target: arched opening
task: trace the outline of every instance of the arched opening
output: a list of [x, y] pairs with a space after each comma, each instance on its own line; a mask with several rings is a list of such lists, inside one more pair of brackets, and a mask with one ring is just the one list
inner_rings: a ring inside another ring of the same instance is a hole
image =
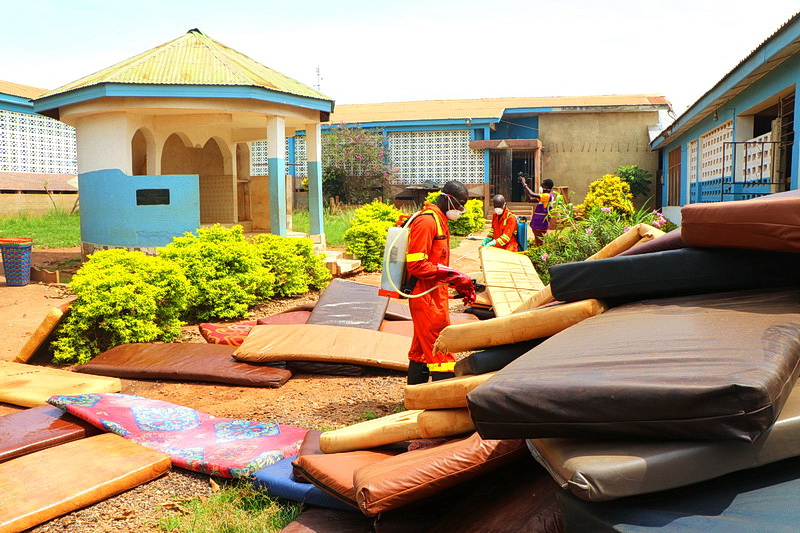
[[247, 143], [238, 143], [236, 147], [237, 188], [238, 216], [238, 223], [244, 223], [251, 221], [250, 198], [250, 150]]
[[131, 140], [131, 152], [132, 160], [131, 171], [132, 175], [148, 175], [147, 152], [147, 140], [141, 129], [138, 129]]
[[208, 140], [202, 148], [195, 148], [188, 144], [183, 136], [177, 133], [172, 133], [165, 142], [162, 158], [162, 174], [197, 174], [199, 178], [200, 210], [200, 218], [201, 224], [212, 224], [216, 223], [229, 224], [235, 223], [235, 194], [231, 171], [226, 176], [225, 169], [225, 159], [222, 149], [216, 140], [212, 138]]

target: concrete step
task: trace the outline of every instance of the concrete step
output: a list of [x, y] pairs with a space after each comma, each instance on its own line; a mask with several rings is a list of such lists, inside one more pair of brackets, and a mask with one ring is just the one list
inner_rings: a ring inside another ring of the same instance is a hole
[[331, 272], [334, 277], [338, 277], [353, 273], [361, 268], [361, 261], [341, 251], [325, 251], [325, 265]]

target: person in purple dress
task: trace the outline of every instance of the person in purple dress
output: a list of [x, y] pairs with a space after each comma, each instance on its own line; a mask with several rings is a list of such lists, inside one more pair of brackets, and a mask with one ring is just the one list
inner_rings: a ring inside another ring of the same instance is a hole
[[527, 184], [526, 180], [524, 176], [520, 176], [520, 180], [526, 195], [527, 201], [537, 201], [531, 220], [530, 226], [534, 235], [535, 246], [539, 246], [543, 244], [543, 237], [549, 229], [550, 217], [550, 212], [555, 201], [556, 197], [556, 193], [552, 192], [554, 185], [553, 180], [549, 179], [541, 180], [541, 193], [534, 193]]

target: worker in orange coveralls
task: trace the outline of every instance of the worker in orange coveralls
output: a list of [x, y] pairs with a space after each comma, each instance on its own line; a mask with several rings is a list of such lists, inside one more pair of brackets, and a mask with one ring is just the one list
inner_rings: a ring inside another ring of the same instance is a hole
[[452, 353], [433, 354], [433, 345], [439, 334], [450, 323], [448, 285], [454, 287], [467, 306], [475, 300], [475, 290], [473, 282], [468, 276], [449, 267], [450, 251], [450, 236], [447, 220], [457, 220], [465, 210], [464, 206], [468, 199], [468, 190], [462, 182], [450, 181], [443, 186], [435, 204], [426, 203], [420, 213], [410, 221], [406, 261], [407, 274], [404, 292], [414, 295], [433, 289], [429, 294], [408, 299], [414, 330], [409, 356], [408, 384], [426, 383], [429, 378], [436, 380], [454, 377], [455, 358]]
[[504, 196], [498, 194], [493, 197], [492, 201], [493, 205], [492, 228], [482, 242], [482, 246], [497, 247], [514, 252], [518, 252], [518, 244], [516, 236], [518, 229], [518, 224], [516, 216], [509, 210], [508, 210]]

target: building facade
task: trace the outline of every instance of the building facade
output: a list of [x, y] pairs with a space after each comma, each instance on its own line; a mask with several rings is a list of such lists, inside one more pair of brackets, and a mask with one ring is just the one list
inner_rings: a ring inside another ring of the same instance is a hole
[[651, 147], [660, 155], [660, 193], [664, 214], [675, 222], [680, 222], [680, 207], [689, 203], [740, 200], [798, 188], [798, 124], [795, 118], [797, 93], [800, 82], [800, 12], [766, 40], [680, 116], [652, 142]]

